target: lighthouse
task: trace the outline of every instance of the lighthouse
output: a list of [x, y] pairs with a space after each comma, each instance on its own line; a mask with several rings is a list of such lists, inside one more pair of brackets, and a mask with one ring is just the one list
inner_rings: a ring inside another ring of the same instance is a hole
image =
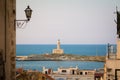
[[57, 48], [55, 50], [54, 48], [52, 54], [64, 54], [63, 48], [62, 50], [60, 47], [60, 40], [58, 40], [57, 43]]
[[57, 49], [60, 49], [60, 40], [58, 40], [57, 43]]

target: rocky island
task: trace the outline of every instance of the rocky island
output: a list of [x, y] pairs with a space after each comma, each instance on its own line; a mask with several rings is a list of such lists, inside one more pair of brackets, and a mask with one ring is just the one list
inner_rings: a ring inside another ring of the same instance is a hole
[[26, 60], [24, 61], [28, 60], [26, 61], [37, 60], [41, 61], [39, 60], [44, 61], [98, 61], [102, 62], [105, 61], [105, 56], [83, 56], [70, 54], [64, 53], [64, 50], [60, 48], [60, 40], [58, 40], [57, 42], [57, 46], [55, 49], [54, 48], [52, 53], [40, 54], [35, 54], [27, 56], [18, 56], [17, 55], [16, 60]]
[[37, 54], [39, 55], [33, 54], [35, 55], [30, 55], [22, 59], [18, 58], [15, 60], [27, 60], [27, 61], [31, 60], [29, 61], [33, 60], [46, 61], [95, 61], [104, 62], [105, 60], [105, 56], [84, 56], [69, 54]]

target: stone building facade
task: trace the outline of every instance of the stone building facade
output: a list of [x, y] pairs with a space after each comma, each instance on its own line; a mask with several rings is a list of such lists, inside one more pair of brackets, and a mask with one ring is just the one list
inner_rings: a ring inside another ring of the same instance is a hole
[[16, 51], [16, 35], [15, 26], [16, 10], [16, 0], [0, 0], [0, 80], [16, 80], [15, 76], [16, 78], [15, 70], [16, 72], [16, 68], [15, 59], [16, 53], [15, 55]]
[[104, 67], [104, 80], [120, 80], [120, 32], [119, 34], [120, 30], [120, 12], [116, 11], [117, 15], [117, 23], [116, 21], [117, 25], [117, 36], [118, 34], [117, 41], [117, 52], [114, 53], [113, 50], [112, 51], [110, 47], [112, 46], [108, 46], [108, 55], [106, 57], [106, 61]]
[[[110, 51], [106, 57], [106, 61], [104, 67], [104, 80], [120, 80], [120, 61], [119, 57], [120, 53], [118, 55], [119, 50], [117, 50], [117, 53], [111, 53]], [[117, 45], [117, 49], [120, 49], [119, 45], [120, 46], [119, 42], [118, 44], [117, 42], [118, 47]], [[118, 40], [119, 41], [120, 43], [120, 40]]]

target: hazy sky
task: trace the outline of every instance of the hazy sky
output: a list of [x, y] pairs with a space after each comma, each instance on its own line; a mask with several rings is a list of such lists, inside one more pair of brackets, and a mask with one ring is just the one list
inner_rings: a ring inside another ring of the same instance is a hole
[[16, 43], [19, 44], [56, 44], [56, 42], [59, 38], [60, 39], [62, 44], [105, 44], [110, 43], [115, 44], [116, 42], [116, 25], [114, 21], [115, 18], [116, 20], [116, 14], [113, 13], [116, 11], [116, 6], [118, 6], [118, 10], [120, 10], [120, 0], [17, 0], [17, 13], [16, 15], [17, 19], [25, 19], [24, 9], [29, 5], [33, 11], [32, 17], [30, 21], [25, 27], [24, 29], [18, 29], [17, 27], [16, 34]]

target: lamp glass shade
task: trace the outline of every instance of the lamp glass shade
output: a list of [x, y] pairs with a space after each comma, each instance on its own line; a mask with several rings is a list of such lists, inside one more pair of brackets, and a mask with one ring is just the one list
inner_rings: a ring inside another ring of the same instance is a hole
[[26, 17], [28, 20], [29, 21], [31, 17], [32, 13], [32, 11], [30, 7], [28, 5], [27, 8], [25, 10]]

